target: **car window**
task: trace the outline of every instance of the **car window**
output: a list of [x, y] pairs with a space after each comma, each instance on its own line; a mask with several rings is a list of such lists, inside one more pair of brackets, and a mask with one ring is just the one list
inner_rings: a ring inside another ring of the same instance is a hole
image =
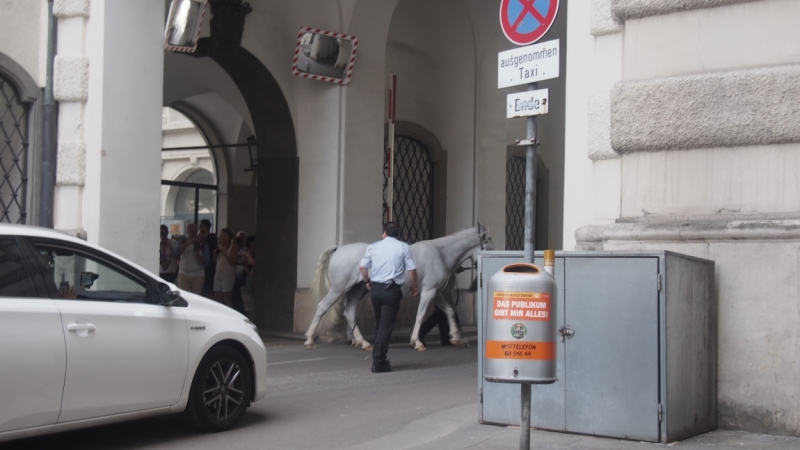
[[43, 244], [36, 244], [36, 250], [54, 283], [61, 298], [84, 300], [151, 303], [151, 299], [147, 293], [147, 288], [144, 282], [121, 271], [106, 262], [87, 254], [63, 247]]
[[0, 239], [0, 297], [37, 297], [35, 286], [20, 249], [15, 239]]

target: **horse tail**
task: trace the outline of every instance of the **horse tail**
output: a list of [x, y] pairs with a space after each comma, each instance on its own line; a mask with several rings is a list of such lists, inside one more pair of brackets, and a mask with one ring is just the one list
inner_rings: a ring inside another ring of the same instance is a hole
[[325, 249], [320, 256], [316, 267], [311, 286], [311, 296], [317, 301], [321, 300], [330, 288], [330, 282], [328, 272], [331, 256], [337, 250], [338, 246], [332, 246]]

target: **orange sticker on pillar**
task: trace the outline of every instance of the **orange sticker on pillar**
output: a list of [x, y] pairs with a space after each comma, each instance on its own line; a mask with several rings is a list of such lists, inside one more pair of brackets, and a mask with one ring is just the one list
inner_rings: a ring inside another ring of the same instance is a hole
[[523, 320], [546, 321], [550, 321], [550, 310], [551, 294], [543, 292], [519, 292], [498, 291], [494, 292], [493, 319]]

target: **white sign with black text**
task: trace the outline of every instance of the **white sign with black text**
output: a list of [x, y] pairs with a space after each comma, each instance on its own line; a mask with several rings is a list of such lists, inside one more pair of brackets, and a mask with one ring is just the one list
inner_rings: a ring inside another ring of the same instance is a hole
[[560, 77], [560, 40], [555, 40], [518, 48], [498, 53], [498, 85], [499, 89]]
[[548, 114], [548, 103], [549, 89], [542, 89], [540, 90], [519, 92], [507, 95], [507, 118], [514, 118]]

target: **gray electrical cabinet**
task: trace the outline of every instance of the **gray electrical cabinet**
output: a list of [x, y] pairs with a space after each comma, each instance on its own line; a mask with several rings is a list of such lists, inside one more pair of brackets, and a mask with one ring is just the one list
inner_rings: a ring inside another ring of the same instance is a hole
[[[662, 443], [673, 442], [715, 429], [717, 425], [717, 311], [713, 262], [667, 251], [600, 252], [557, 252], [555, 270], [558, 303], [555, 308], [559, 331], [557, 347], [557, 383], [532, 386], [531, 426], [542, 429]], [[481, 423], [520, 425], [520, 385], [493, 382], [484, 381], [484, 346], [487, 315], [487, 280], [506, 265], [524, 260], [522, 252], [487, 251], [478, 255], [479, 382], [481, 398], [479, 417]], [[543, 254], [537, 251], [535, 263], [541, 267]]]

